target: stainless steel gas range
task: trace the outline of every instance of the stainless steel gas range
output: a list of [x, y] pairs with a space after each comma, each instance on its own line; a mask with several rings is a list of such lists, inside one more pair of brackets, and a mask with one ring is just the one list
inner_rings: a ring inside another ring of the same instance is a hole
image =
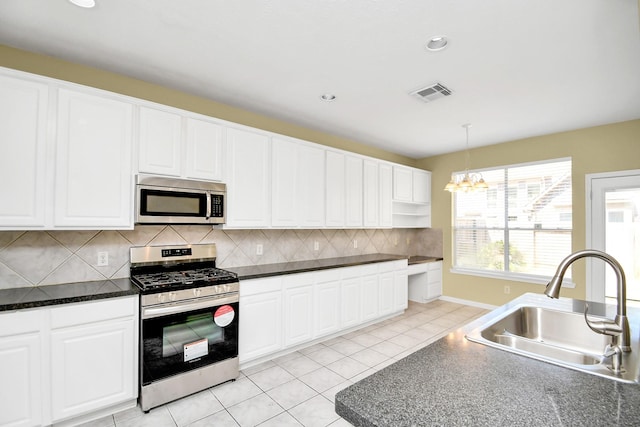
[[141, 290], [140, 317], [141, 321], [140, 338], [140, 405], [145, 412], [152, 408], [223, 382], [236, 379], [239, 374], [238, 346], [239, 304], [239, 281], [234, 273], [216, 268], [216, 244], [132, 247], [130, 251], [131, 265], [131, 279]]

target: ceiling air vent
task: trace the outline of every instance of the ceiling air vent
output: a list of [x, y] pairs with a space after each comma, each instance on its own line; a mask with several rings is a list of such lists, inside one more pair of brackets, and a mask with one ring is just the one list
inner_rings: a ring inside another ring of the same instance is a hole
[[452, 91], [440, 83], [437, 83], [410, 93], [414, 96], [420, 99], [425, 102], [431, 102], [440, 98], [448, 96], [452, 94]]

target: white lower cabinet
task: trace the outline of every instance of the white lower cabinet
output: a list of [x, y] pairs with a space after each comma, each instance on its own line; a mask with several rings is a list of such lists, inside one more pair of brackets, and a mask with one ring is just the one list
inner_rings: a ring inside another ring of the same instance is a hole
[[241, 363], [248, 360], [252, 360], [278, 351], [282, 348], [282, 311], [281, 276], [260, 279], [242, 280], [240, 286], [239, 358]]
[[42, 312], [35, 310], [21, 312], [0, 314], [0, 407], [0, 425], [16, 427], [42, 425], [42, 399], [43, 377], [41, 368], [43, 359], [42, 344], [42, 331], [43, 325]]
[[137, 397], [137, 377], [138, 349], [136, 343], [138, 327], [137, 317], [138, 307], [137, 301], [132, 298], [125, 298], [64, 306], [51, 309], [51, 375], [52, 417], [53, 421], [63, 420], [94, 411]]
[[402, 311], [407, 307], [406, 294], [406, 260], [402, 260], [322, 270], [307, 273], [287, 274], [259, 279], [240, 280], [240, 332], [239, 355], [241, 364], [266, 358], [281, 351], [301, 345], [322, 337], [331, 335]]
[[314, 338], [325, 336], [336, 332], [340, 330], [341, 322], [341, 297], [340, 274], [339, 269], [318, 271], [313, 297], [314, 333]]
[[3, 408], [0, 412], [0, 426], [27, 426], [46, 425], [79, 417], [91, 417], [91, 415], [128, 402], [135, 406], [138, 390], [138, 296], [73, 304], [0, 314], [0, 400]]
[[408, 272], [408, 299], [414, 301], [422, 303], [430, 301], [442, 295], [442, 261], [409, 265]]
[[288, 347], [309, 341], [313, 338], [314, 334], [313, 327], [313, 309], [314, 273], [302, 273], [282, 276], [283, 282], [283, 287], [284, 311], [283, 315], [284, 327], [284, 346]]

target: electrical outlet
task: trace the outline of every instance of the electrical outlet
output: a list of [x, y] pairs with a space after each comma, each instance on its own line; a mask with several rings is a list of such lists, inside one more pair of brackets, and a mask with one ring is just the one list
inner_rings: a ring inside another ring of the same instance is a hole
[[398, 237], [395, 237], [394, 240], [394, 246], [398, 246]]
[[318, 251], [319, 249], [319, 243], [318, 241], [314, 241], [314, 251]]
[[353, 248], [358, 248], [358, 243], [357, 239], [354, 239], [353, 242]]
[[504, 294], [510, 294], [510, 286], [506, 285], [504, 287]]
[[257, 244], [256, 249], [256, 254], [259, 255], [263, 255], [263, 245], [261, 244]]
[[97, 266], [108, 266], [109, 262], [108, 257], [108, 252], [104, 251], [102, 251], [97, 253]]

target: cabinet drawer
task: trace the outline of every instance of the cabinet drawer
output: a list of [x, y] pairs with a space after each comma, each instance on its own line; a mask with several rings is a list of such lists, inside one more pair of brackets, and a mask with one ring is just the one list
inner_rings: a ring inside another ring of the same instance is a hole
[[378, 267], [378, 270], [380, 273], [393, 271], [400, 270], [406, 267], [407, 265], [405, 260], [395, 260], [397, 261], [392, 261], [380, 263]]
[[419, 263], [417, 264], [413, 264], [408, 266], [407, 269], [407, 274], [409, 275], [413, 275], [423, 273], [428, 271], [428, 264], [426, 263]]
[[8, 311], [0, 314], [0, 337], [40, 331], [42, 325], [42, 321], [44, 310], [35, 309], [37, 310], [17, 311], [12, 312]]
[[246, 296], [264, 293], [274, 291], [278, 291], [281, 289], [282, 281], [282, 276], [277, 276], [273, 277], [263, 278], [257, 279], [241, 280], [240, 285], [239, 292], [240, 296]]
[[315, 281], [317, 283], [321, 283], [337, 281], [342, 277], [342, 272], [340, 268], [334, 268], [336, 269], [319, 270], [314, 274], [316, 274]]
[[53, 329], [77, 325], [82, 325], [90, 323], [116, 319], [117, 318], [134, 316], [139, 309], [138, 296], [134, 296], [91, 302], [86, 302], [68, 305], [61, 307], [55, 307], [51, 309], [51, 328]]
[[315, 273], [310, 272], [308, 273], [291, 274], [282, 276], [282, 280], [283, 288], [287, 289], [297, 287], [310, 285], [314, 283]]
[[442, 261], [438, 261], [436, 262], [432, 262], [425, 264], [428, 266], [428, 270], [430, 271], [435, 270], [441, 270], [442, 268]]

